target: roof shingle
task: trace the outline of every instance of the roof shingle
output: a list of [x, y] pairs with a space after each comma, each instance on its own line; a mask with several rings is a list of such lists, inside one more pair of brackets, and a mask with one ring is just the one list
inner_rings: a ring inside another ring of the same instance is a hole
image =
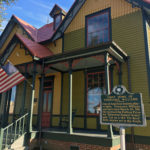
[[25, 30], [32, 38], [33, 40], [39, 43], [40, 42], [47, 40], [51, 38], [55, 31], [54, 29], [53, 31], [53, 22], [49, 24], [44, 25], [44, 26], [38, 29], [29, 24], [21, 19], [14, 15], [13, 15], [15, 18]]
[[37, 43], [31, 40], [26, 38], [23, 36], [19, 34], [15, 34], [16, 36], [23, 44], [31, 53], [33, 56], [40, 58], [44, 58], [50, 56], [54, 55], [53, 54], [48, 48], [43, 46], [43, 45]]

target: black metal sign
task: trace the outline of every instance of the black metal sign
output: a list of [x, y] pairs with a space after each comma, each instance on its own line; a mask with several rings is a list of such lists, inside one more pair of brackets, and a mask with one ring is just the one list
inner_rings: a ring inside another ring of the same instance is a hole
[[138, 126], [146, 126], [146, 121], [144, 113], [144, 109], [142, 99], [142, 94], [138, 93], [129, 93], [124, 86], [116, 86], [110, 95], [102, 95], [101, 98], [101, 112], [100, 116], [101, 124], [106, 124], [110, 125], [110, 124], [114, 125], [123, 126], [131, 126], [129, 127]]

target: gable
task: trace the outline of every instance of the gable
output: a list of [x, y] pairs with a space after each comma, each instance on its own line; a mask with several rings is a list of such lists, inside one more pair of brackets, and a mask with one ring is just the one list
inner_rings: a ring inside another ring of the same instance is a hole
[[119, 17], [122, 16], [132, 13], [139, 10], [139, 8], [132, 8], [132, 5], [127, 2], [124, 0], [86, 0], [86, 1], [82, 7], [79, 11], [78, 13], [72, 21], [66, 30], [65, 33], [72, 32], [72, 31], [80, 29], [85, 27], [85, 16], [86, 16], [93, 13], [107, 8], [111, 8], [111, 18], [114, 19]]
[[10, 55], [7, 59], [8, 60], [14, 65], [22, 64], [25, 63], [33, 61], [32, 60], [32, 58], [30, 54], [26, 55], [25, 53], [25, 49], [24, 48], [20, 48], [20, 44], [18, 43], [15, 47]]
[[25, 36], [26, 37], [28, 37], [24, 30], [17, 24], [15, 24], [8, 36], [4, 42], [1, 48], [0, 49], [0, 54], [2, 54], [4, 52], [8, 45], [11, 41], [15, 34], [18, 33]]

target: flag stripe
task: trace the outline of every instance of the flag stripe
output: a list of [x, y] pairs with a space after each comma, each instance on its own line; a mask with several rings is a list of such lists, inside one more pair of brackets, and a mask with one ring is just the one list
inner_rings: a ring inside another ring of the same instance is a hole
[[10, 81], [16, 76], [21, 73], [17, 72], [15, 73], [10, 76], [7, 77], [9, 78], [7, 78], [1, 82], [1, 88], [4, 84], [8, 84], [9, 82]]
[[0, 93], [5, 92], [10, 89], [14, 86], [14, 83], [16, 85], [20, 83], [20, 82], [24, 80], [24, 77], [21, 77], [23, 78], [19, 78], [21, 79], [14, 82], [10, 85], [5, 88], [1, 91], [0, 92]]
[[17, 74], [12, 78], [10, 79], [6, 82], [5, 81], [5, 85], [4, 83], [0, 88], [1, 90], [6, 87], [10, 85], [8, 84], [12, 84], [15, 80], [17, 81], [23, 76], [19, 74], [19, 73]]
[[0, 73], [4, 71], [2, 70], [4, 69], [0, 68]]
[[6, 73], [5, 71], [4, 71], [0, 73], [0, 77], [4, 76]]
[[[4, 65], [4, 68], [8, 69], [6, 71], [2, 68], [0, 68], [0, 93], [2, 93], [8, 91], [10, 89], [14, 86], [20, 83], [21, 81], [25, 80], [24, 76], [11, 64], [9, 62], [6, 66], [6, 68]], [[9, 74], [6, 73], [9, 72]]]
[[[1, 82], [7, 78], [8, 78], [8, 75], [7, 74], [5, 75], [0, 79], [0, 82]], [[1, 83], [0, 84], [1, 84]]]

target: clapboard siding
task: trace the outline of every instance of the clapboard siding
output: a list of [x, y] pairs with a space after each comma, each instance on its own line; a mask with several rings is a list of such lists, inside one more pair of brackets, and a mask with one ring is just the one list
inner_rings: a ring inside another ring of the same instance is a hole
[[[150, 117], [150, 100], [148, 90], [148, 82], [146, 64], [145, 46], [144, 37], [143, 24], [142, 19], [142, 15], [141, 11], [137, 11], [123, 16], [112, 19], [112, 40], [116, 42], [130, 57], [131, 80], [131, 84], [132, 92], [141, 92], [143, 96], [143, 99], [145, 108], [145, 112], [147, 117]], [[83, 48], [85, 45], [85, 27], [82, 28], [65, 34], [64, 39], [64, 50], [70, 50], [79, 48]], [[124, 85], [128, 88], [128, 76], [127, 65], [125, 62], [122, 66], [122, 79], [123, 85]], [[119, 84], [118, 79], [118, 72], [116, 66], [113, 73], [114, 79], [114, 85], [115, 85]], [[149, 133], [143, 134], [143, 128], [138, 128], [138, 131], [137, 128], [135, 134], [140, 135], [138, 134], [145, 135], [150, 135]], [[144, 129], [149, 130], [149, 126], [145, 128]]]
[[147, 31], [148, 41], [148, 49], [150, 53], [150, 23], [148, 24], [147, 22], [147, 26], [145, 27], [147, 27]]
[[64, 51], [76, 49], [83, 48], [85, 45], [85, 30], [83, 27], [82, 29], [76, 30], [72, 32], [68, 33], [64, 35]]
[[132, 13], [140, 9], [137, 8], [133, 8], [131, 4], [130, 4], [124, 0], [86, 0], [85, 4], [82, 7], [78, 13], [69, 26], [65, 32], [66, 33], [83, 28], [84, 28], [85, 24], [85, 16], [101, 10], [111, 7], [111, 15], [112, 19], [117, 18], [121, 16], [123, 16], [127, 14]]
[[12, 65], [17, 65], [29, 62], [33, 61], [32, 60], [32, 59], [31, 55], [27, 54], [29, 55], [25, 55], [25, 51], [28, 51], [23, 48], [20, 48], [20, 44], [18, 43], [11, 54], [10, 55], [7, 60], [8, 60], [14, 64]]
[[[145, 50], [144, 37], [143, 27], [142, 18], [142, 14], [140, 11], [138, 12], [127, 15], [123, 17], [117, 18], [112, 21], [112, 35], [112, 39], [130, 56], [131, 80], [131, 84], [132, 92], [138, 92], [142, 93], [143, 97], [144, 104], [146, 116], [149, 117], [150, 115], [150, 101], [148, 89], [148, 82], [146, 64]], [[149, 130], [149, 126], [145, 127], [147, 128], [136, 128], [135, 130], [135, 134], [139, 135], [143, 135], [147, 136], [150, 135], [150, 132], [145, 133], [144, 130]], [[124, 63], [123, 72], [123, 84], [127, 85], [127, 79], [126, 81], [127, 75], [127, 71], [125, 68], [126, 63], [125, 65]]]

